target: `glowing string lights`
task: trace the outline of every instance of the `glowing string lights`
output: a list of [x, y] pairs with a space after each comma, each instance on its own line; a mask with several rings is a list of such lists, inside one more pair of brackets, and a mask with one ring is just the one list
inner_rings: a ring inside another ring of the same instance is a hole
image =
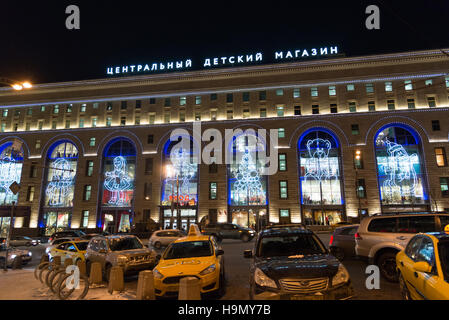
[[238, 169], [234, 170], [233, 174], [236, 180], [233, 185], [233, 189], [237, 192], [238, 195], [244, 195], [249, 197], [247, 198], [255, 197], [258, 199], [264, 199], [265, 193], [260, 179], [260, 175], [255, 162], [252, 158], [247, 148], [242, 156], [240, 164], [238, 165]]
[[128, 202], [126, 198], [126, 191], [132, 190], [132, 180], [127, 172], [127, 163], [125, 158], [121, 156], [118, 156], [113, 159], [113, 164], [114, 168], [113, 171], [105, 172], [104, 188], [112, 193], [108, 203], [115, 206], [127, 206]]
[[170, 153], [170, 160], [172, 164], [174, 172], [174, 176], [180, 179], [179, 193], [183, 195], [184, 197], [187, 196], [187, 199], [196, 199], [196, 194], [191, 194], [191, 185], [190, 181], [196, 176], [198, 166], [195, 161], [191, 161], [191, 157], [190, 153], [186, 150], [182, 148], [175, 148]]
[[55, 161], [51, 166], [53, 173], [51, 180], [48, 184], [46, 189], [46, 193], [49, 199], [49, 206], [59, 206], [64, 205], [64, 201], [69, 194], [72, 189], [73, 183], [73, 177], [72, 170], [70, 162], [65, 159], [61, 158]]
[[12, 156], [2, 155], [0, 159], [0, 188], [4, 189], [5, 193], [6, 193], [5, 197], [9, 196], [13, 194], [9, 187], [14, 182], [20, 182], [21, 172], [22, 168], [22, 164], [17, 162]]

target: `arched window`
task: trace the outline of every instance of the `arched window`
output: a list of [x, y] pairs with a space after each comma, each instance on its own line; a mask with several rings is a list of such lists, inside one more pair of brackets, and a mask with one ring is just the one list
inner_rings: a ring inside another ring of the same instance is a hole
[[382, 128], [377, 134], [375, 140], [375, 147], [381, 202], [385, 205], [424, 204], [428, 198], [425, 192], [425, 181], [424, 168], [422, 164], [422, 156], [419, 136], [411, 129], [402, 125], [394, 124]]
[[45, 229], [45, 234], [51, 236], [54, 232], [61, 231], [70, 227], [73, 203], [74, 198], [75, 180], [77, 172], [78, 154], [78, 150], [75, 145], [68, 141], [65, 141], [57, 143], [50, 148], [47, 155], [45, 174], [43, 213], [43, 226]]
[[301, 203], [304, 205], [343, 205], [340, 165], [340, 154], [338, 141], [330, 131], [323, 129], [314, 129], [305, 133], [299, 141], [300, 184], [301, 186]]
[[4, 144], [0, 148], [0, 205], [11, 205], [13, 200], [17, 203], [18, 194], [16, 195], [9, 189], [10, 185], [14, 182], [20, 183], [21, 176], [23, 164], [23, 150], [18, 153], [13, 151], [13, 142], [9, 142]]
[[113, 141], [105, 148], [103, 162], [103, 182], [102, 205], [103, 207], [126, 208], [131, 208], [133, 203], [135, 179], [136, 161], [136, 150], [133, 144], [128, 139], [119, 139]]
[[[162, 173], [163, 177], [162, 186], [161, 202], [163, 213], [163, 220], [164, 226], [171, 228], [183, 228], [187, 230], [190, 224], [196, 222], [198, 197], [198, 157], [194, 152], [194, 142], [191, 137], [181, 137], [176, 141], [169, 141], [164, 145], [163, 162], [163, 169]], [[182, 143], [183, 138], [186, 145]], [[174, 209], [172, 213], [171, 207]], [[179, 210], [179, 218], [178, 215], [178, 208]]]
[[50, 148], [47, 159], [45, 194], [45, 198], [44, 207], [49, 207], [53, 208], [57, 207], [64, 208], [69, 208], [73, 207], [74, 190], [76, 173], [77, 173], [78, 153], [77, 147], [70, 142], [60, 142], [51, 148]]

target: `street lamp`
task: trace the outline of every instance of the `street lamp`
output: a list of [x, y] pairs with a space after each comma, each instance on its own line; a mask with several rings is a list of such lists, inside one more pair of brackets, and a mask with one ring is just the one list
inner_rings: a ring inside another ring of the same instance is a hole
[[[180, 228], [180, 221], [181, 223], [179, 212], [179, 175], [173, 167], [172, 165], [167, 165], [166, 168], [166, 174], [168, 178], [172, 178], [176, 176], [176, 189], [177, 187], [176, 196], [176, 206], [177, 218], [176, 220], [177, 224], [177, 228]], [[171, 208], [172, 216], [171, 223], [173, 226], [174, 199], [174, 188], [172, 185], [172, 195]]]
[[356, 195], [358, 199], [358, 215], [360, 220], [361, 218], [361, 199], [359, 191], [360, 185], [359, 187], [358, 174], [358, 170], [362, 168], [362, 163], [361, 158], [362, 160], [362, 154], [360, 150], [356, 150], [355, 155], [355, 164], [354, 162], [355, 167], [356, 179]]
[[12, 80], [7, 78], [0, 78], [0, 84], [4, 84], [12, 87], [14, 90], [19, 91], [23, 90], [24, 89], [30, 89], [34, 86], [28, 81], [24, 81], [24, 82]]

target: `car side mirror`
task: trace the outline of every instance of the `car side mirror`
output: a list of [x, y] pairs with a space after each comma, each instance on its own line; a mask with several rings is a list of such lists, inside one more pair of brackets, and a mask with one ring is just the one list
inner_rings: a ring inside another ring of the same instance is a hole
[[422, 261], [420, 261], [413, 264], [413, 269], [416, 271], [426, 273], [430, 273], [432, 270], [432, 268], [428, 262]]
[[217, 250], [216, 255], [217, 256], [224, 255], [224, 251], [222, 250]]
[[252, 250], [245, 250], [244, 253], [244, 258], [251, 258], [253, 257]]

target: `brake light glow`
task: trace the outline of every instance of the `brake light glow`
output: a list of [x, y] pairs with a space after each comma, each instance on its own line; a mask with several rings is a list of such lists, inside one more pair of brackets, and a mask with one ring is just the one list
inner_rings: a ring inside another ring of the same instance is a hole
[[362, 238], [358, 232], [355, 234], [355, 239], [358, 240], [362, 240]]
[[334, 238], [333, 234], [332, 236], [331, 234], [329, 245], [330, 247], [332, 245]]

